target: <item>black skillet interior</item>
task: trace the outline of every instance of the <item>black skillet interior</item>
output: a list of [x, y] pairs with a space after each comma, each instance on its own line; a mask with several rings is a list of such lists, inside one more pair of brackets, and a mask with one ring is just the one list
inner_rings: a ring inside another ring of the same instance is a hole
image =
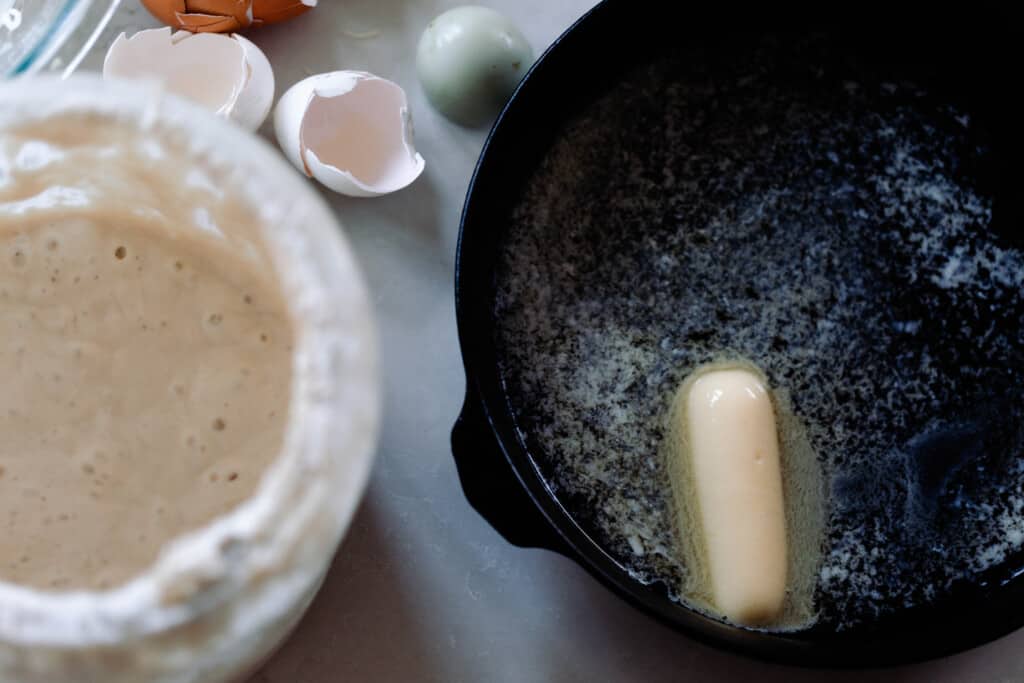
[[[562, 551], [643, 610], [706, 642], [759, 657], [807, 665], [865, 667], [929, 659], [987, 642], [1024, 624], [1020, 544], [999, 546], [1003, 560], [974, 564], [950, 536], [991, 540], [983, 525], [1012, 534], [1014, 491], [992, 493], [990, 474], [1012, 470], [1020, 460], [1024, 309], [1017, 266], [1024, 240], [1019, 184], [1024, 112], [1013, 94], [1021, 62], [1007, 11], [975, 6], [963, 16], [944, 16], [929, 8], [856, 6], [826, 20], [775, 9], [679, 9], [672, 3], [607, 0], [572, 29], [541, 59], [501, 117], [485, 149], [466, 200], [456, 273], [459, 332], [470, 389], [452, 438], [463, 487], [471, 502], [510, 542]], [[819, 591], [823, 617], [811, 628], [791, 633], [755, 632], [722, 624], [671, 601], [663, 583], [644, 584], [593, 508], [615, 490], [573, 489], [572, 470], [559, 464], [563, 446], [587, 433], [628, 453], [652, 445], [657, 430], [605, 433], [601, 402], [551, 416], [579, 397], [561, 389], [576, 363], [595, 361], [580, 350], [582, 339], [605, 338], [627, 326], [630, 332], [617, 347], [652, 352], [629, 365], [630, 382], [611, 399], [656, 407], [685, 370], [725, 348], [754, 358], [792, 389], [797, 410], [819, 426], [818, 452], [843, 441], [830, 461], [831, 549], [850, 541], [877, 559], [832, 568], [832, 589]], [[865, 464], [849, 450], [899, 451], [899, 456]], [[893, 580], [860, 585], [857, 573], [884, 573]]]

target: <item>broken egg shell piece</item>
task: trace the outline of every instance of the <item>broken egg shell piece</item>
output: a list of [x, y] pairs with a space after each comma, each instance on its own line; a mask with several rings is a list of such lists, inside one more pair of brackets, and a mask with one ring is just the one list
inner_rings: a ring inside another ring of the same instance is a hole
[[405, 91], [395, 83], [368, 73], [355, 71], [339, 71], [310, 77], [296, 84], [283, 95], [275, 111], [275, 131], [280, 145], [286, 156], [297, 168], [335, 192], [354, 197], [373, 197], [388, 194], [408, 186], [424, 171], [425, 161], [414, 149], [412, 122]]
[[245, 129], [257, 130], [267, 118], [272, 108], [275, 94], [275, 80], [272, 67], [265, 53], [249, 40], [239, 35], [230, 36], [242, 46], [247, 69], [246, 76], [246, 83], [239, 94], [235, 105], [229, 117]]
[[252, 23], [251, 4], [248, 0], [203, 0], [199, 1], [181, 0], [142, 0], [142, 4], [159, 20], [169, 26], [194, 32], [211, 32], [220, 33], [237, 31], [247, 27]]
[[242, 30], [254, 25], [277, 23], [297, 16], [316, 6], [318, 0], [142, 0], [142, 4], [159, 20], [172, 27], [197, 32], [229, 33]]
[[105, 78], [145, 79], [158, 81], [169, 91], [193, 101], [249, 130], [258, 129], [270, 112], [274, 94], [274, 75], [268, 60], [261, 50], [248, 40], [239, 35], [195, 34], [185, 31], [172, 32], [170, 28], [142, 30], [129, 38], [123, 32], [111, 45], [104, 62], [103, 73]]

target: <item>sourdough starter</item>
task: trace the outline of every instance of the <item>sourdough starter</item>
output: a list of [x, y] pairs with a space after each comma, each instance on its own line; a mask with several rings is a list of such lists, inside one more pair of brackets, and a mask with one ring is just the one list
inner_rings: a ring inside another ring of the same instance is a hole
[[[76, 203], [58, 195], [66, 186], [54, 157], [98, 155], [102, 149], [80, 147], [56, 126], [26, 133], [8, 151], [20, 172], [8, 173], [6, 202], [0, 218], [0, 579], [46, 590], [101, 589], [125, 582], [154, 562], [164, 543], [229, 511], [254, 492], [263, 470], [281, 449], [290, 393], [292, 328], [275, 280], [229, 241], [195, 229], [175, 229], [175, 214], [152, 216], [129, 205], [107, 205], [102, 211], [72, 210]], [[159, 176], [139, 172], [139, 191], [158, 191]], [[88, 181], [73, 179], [87, 193]]]

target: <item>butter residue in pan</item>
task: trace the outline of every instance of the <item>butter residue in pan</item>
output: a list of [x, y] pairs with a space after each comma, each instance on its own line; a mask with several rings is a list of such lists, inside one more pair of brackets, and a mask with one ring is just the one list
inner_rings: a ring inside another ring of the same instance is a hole
[[828, 504], [824, 548], [814, 601], [819, 627], [840, 630], [872, 622], [896, 610], [932, 603], [1024, 547], [1024, 402], [1010, 400], [1024, 385], [1024, 253], [991, 225], [994, 196], [972, 172], [996, 164], [990, 136], [979, 122], [912, 85], [838, 78], [833, 45], [764, 39], [719, 65], [688, 53], [639, 69], [564, 128], [526, 186], [503, 237], [495, 274], [495, 337], [500, 370], [519, 433], [553, 494], [583, 528], [640, 583], [663, 585], [671, 598], [691, 604], [678, 590], [690, 572], [678, 559], [661, 447], [666, 409], [686, 373], [727, 353], [756, 361], [801, 422], [825, 472]]

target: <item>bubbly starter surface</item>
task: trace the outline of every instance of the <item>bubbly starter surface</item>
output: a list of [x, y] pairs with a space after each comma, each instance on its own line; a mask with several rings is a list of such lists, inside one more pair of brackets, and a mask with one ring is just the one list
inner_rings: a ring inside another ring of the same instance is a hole
[[291, 327], [280, 295], [268, 278], [207, 239], [162, 231], [140, 220], [83, 219], [66, 213], [57, 218], [28, 212], [23, 218], [0, 217], [0, 435], [0, 579], [49, 590], [111, 587], [128, 580], [155, 560], [163, 543], [232, 509], [253, 492], [262, 472], [280, 449], [289, 399]]

